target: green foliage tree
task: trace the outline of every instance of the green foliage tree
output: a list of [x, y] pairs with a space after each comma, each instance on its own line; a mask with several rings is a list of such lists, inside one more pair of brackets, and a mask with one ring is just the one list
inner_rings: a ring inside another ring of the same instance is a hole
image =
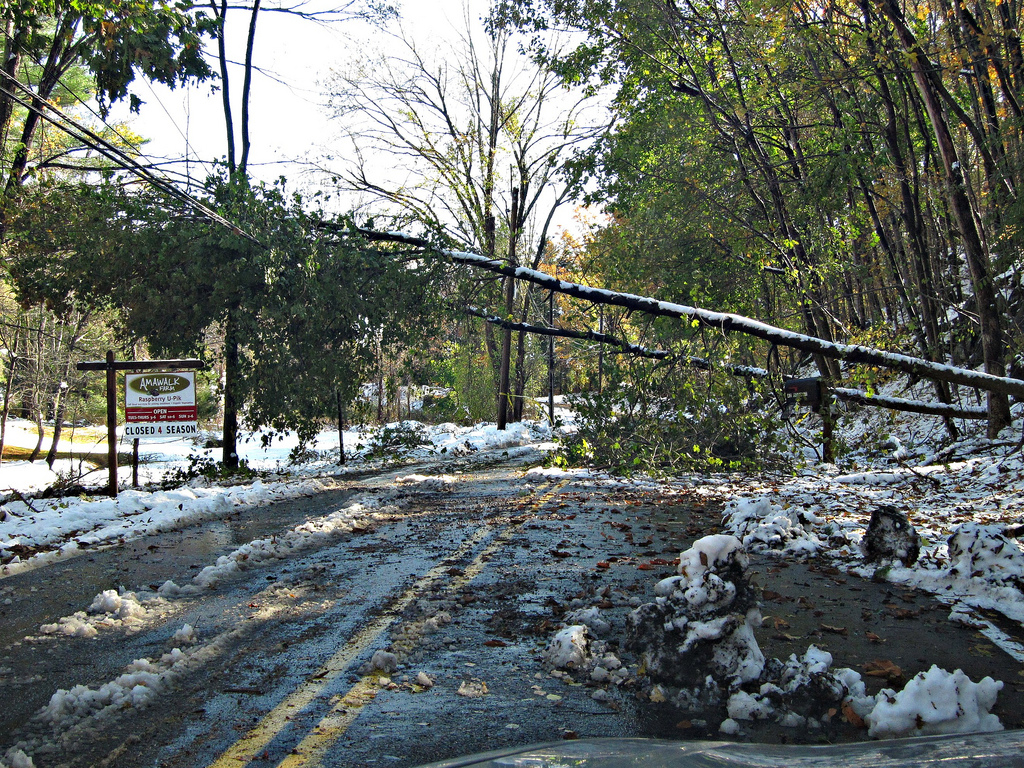
[[[202, 37], [215, 30], [212, 21], [186, 1], [167, 3], [142, 0], [12, 0], [0, 6], [0, 22], [4, 27], [3, 60], [0, 66], [0, 136], [2, 140], [2, 171], [5, 196], [0, 202], [0, 236], [9, 204], [6, 200], [24, 180], [41, 121], [42, 104], [61, 93], [72, 94], [84, 84], [71, 74], [84, 71], [94, 83], [93, 91], [105, 116], [111, 102], [129, 97], [132, 109], [137, 111], [142, 101], [129, 90], [137, 75], [173, 87], [193, 79], [204, 80], [213, 74], [202, 54]], [[18, 88], [18, 82], [31, 86], [32, 96]]]
[[370, 250], [344, 235], [345, 225], [305, 211], [300, 198], [287, 196], [281, 188], [240, 184], [221, 176], [209, 180], [210, 206], [229, 206], [233, 218], [248, 234], [232, 231], [170, 204], [153, 193], [116, 185], [40, 186], [24, 191], [10, 234], [13, 245], [12, 274], [21, 302], [54, 306], [114, 307], [123, 314], [125, 327], [132, 336], [145, 339], [154, 355], [170, 356], [223, 354], [205, 344], [209, 329], [231, 324], [238, 352], [233, 393], [250, 429], [297, 430], [302, 441], [316, 433], [323, 418], [333, 414], [337, 391], [348, 401], [374, 363], [375, 339], [407, 341], [430, 329], [425, 321], [436, 293], [429, 288], [437, 265], [422, 259], [411, 261], [386, 250]]
[[[915, 339], [922, 357], [984, 367], [997, 375], [1022, 341], [1006, 334], [1017, 322], [1015, 263], [1019, 263], [1022, 86], [1019, 7], [996, 2], [881, 2], [776, 3], [769, 0], [675, 0], [657, 5], [631, 0], [505, 0], [492, 21], [539, 33], [568, 27], [581, 42], [568, 53], [537, 46], [536, 53], [567, 80], [615, 86], [616, 131], [584, 161], [599, 189], [591, 198], [602, 201], [616, 218], [603, 242], [607, 275], [691, 295], [695, 284], [714, 308], [746, 311], [819, 337], [859, 340], [883, 324]], [[1006, 399], [990, 398], [990, 434], [1007, 424]], [[820, 373], [835, 378], [843, 371], [819, 359]], [[936, 383], [939, 400], [950, 400], [950, 388]]]

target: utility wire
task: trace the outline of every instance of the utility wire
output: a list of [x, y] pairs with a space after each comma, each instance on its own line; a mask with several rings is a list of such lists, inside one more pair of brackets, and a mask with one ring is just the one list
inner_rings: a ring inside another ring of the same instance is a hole
[[[21, 106], [35, 113], [45, 120], [83, 144], [95, 150], [118, 166], [186, 204], [206, 218], [259, 245], [263, 245], [259, 240], [212, 210], [196, 198], [174, 186], [171, 182], [156, 175], [116, 146], [70, 117], [53, 104], [39, 96], [7, 72], [0, 70], [2, 77], [30, 98], [27, 102], [7, 87], [0, 86], [0, 90]], [[60, 121], [48, 114], [47, 109], [56, 114]]]

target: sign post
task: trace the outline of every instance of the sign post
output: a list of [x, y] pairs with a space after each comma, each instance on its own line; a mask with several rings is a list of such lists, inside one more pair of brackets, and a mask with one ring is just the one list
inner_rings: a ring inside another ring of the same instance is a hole
[[[111, 497], [116, 497], [118, 492], [117, 463], [117, 371], [133, 371], [175, 369], [192, 371], [205, 368], [205, 362], [195, 359], [176, 360], [116, 361], [113, 350], [108, 350], [105, 360], [80, 362], [75, 366], [78, 371], [105, 371], [106, 377], [108, 459], [108, 492]], [[139, 388], [140, 397], [150, 397], [146, 404], [152, 406], [148, 414], [157, 415], [157, 410], [161, 409], [160, 416], [174, 414], [175, 418], [165, 420], [179, 422], [179, 430], [186, 419], [177, 418], [186, 410], [171, 410], [171, 405], [164, 407], [163, 402], [169, 402], [173, 396], [184, 399], [184, 388], [177, 393], [169, 391], [180, 385], [179, 377], [186, 378], [180, 373], [152, 374], [152, 393]], [[196, 423], [194, 373], [190, 372], [191, 390], [191, 422]], [[192, 432], [160, 432], [160, 434], [196, 434], [196, 427], [189, 427]], [[143, 434], [157, 434], [155, 425], [152, 431]], [[174, 406], [182, 404], [174, 400]]]

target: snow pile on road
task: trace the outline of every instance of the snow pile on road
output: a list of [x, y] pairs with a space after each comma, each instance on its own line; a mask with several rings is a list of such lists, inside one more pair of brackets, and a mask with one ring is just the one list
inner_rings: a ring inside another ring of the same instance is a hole
[[869, 727], [869, 735], [875, 738], [886, 738], [925, 735], [1002, 731], [1003, 727], [997, 716], [990, 712], [1004, 683], [985, 676], [978, 684], [973, 682], [960, 670], [950, 673], [933, 665], [930, 670], [917, 674], [899, 693], [886, 688], [877, 695], [874, 707], [864, 718]]
[[[655, 585], [655, 602], [639, 606], [629, 616], [624, 648], [637, 654], [648, 682], [648, 696], [652, 702], [670, 701], [682, 711], [699, 712], [723, 704], [728, 717], [720, 723], [720, 732], [730, 735], [742, 734], [742, 722], [771, 721], [784, 727], [821, 729], [841, 712], [844, 720], [867, 727], [869, 735], [876, 738], [1003, 729], [999, 719], [990, 711], [1003, 684], [987, 677], [975, 684], [960, 670], [951, 673], [936, 667], [912, 679], [902, 691], [887, 689], [869, 697], [859, 671], [832, 668], [833, 656], [812, 644], [802, 656], [794, 654], [786, 661], [765, 658], [752, 631], [761, 622], [757, 592], [746, 576], [747, 555], [738, 537], [721, 534], [703, 537], [680, 555], [679, 575], [663, 579]], [[590, 682], [608, 682], [611, 675], [597, 671], [592, 659], [602, 650], [588, 647], [586, 626], [576, 623], [557, 632], [544, 655], [553, 666], [591, 672]], [[566, 616], [575, 621], [580, 612]], [[768, 516], [754, 514], [748, 520]]]
[[[152, 705], [179, 680], [201, 668], [223, 654], [225, 647], [237, 642], [239, 631], [235, 630], [218, 636], [206, 644], [187, 651], [174, 647], [157, 659], [141, 658], [130, 663], [119, 676], [112, 680], [94, 687], [82, 685], [56, 691], [48, 703], [35, 717], [38, 722], [50, 727], [53, 736], [66, 745], [74, 743], [80, 731], [100, 727], [128, 709], [141, 709]], [[16, 745], [32, 754], [39, 747], [40, 743], [24, 743]]]
[[831, 670], [832, 655], [811, 645], [801, 658], [793, 654], [786, 663], [772, 658], [766, 664], [757, 692], [737, 691], [728, 698], [727, 712], [732, 723], [724, 722], [720, 730], [735, 734], [740, 720], [772, 720], [785, 727], [820, 727], [821, 722], [830, 718], [830, 710], [834, 712], [846, 702], [867, 703], [865, 686], [858, 672], [848, 669]]
[[143, 603], [164, 603], [160, 597], [141, 598], [134, 592], [121, 590], [106, 590], [97, 595], [86, 611], [79, 611], [71, 616], [61, 618], [55, 623], [41, 625], [40, 630], [43, 634], [90, 638], [97, 636], [99, 627], [110, 627], [121, 626], [126, 627], [131, 631], [138, 628], [151, 611]]
[[792, 505], [786, 509], [771, 503], [767, 497], [751, 499], [736, 499], [728, 503], [723, 513], [723, 520], [727, 530], [742, 541], [744, 547], [754, 552], [767, 549], [784, 550], [796, 554], [814, 554], [824, 545], [814, 532], [814, 526], [824, 523], [824, 519], [810, 511]]
[[165, 688], [168, 676], [178, 664], [188, 657], [179, 649], [175, 648], [155, 662], [146, 658], [138, 659], [129, 664], [124, 673], [114, 680], [94, 689], [79, 684], [69, 690], [61, 689], [54, 693], [46, 707], [41, 710], [37, 717], [57, 729], [64, 729], [104, 709], [142, 708], [154, 702]]

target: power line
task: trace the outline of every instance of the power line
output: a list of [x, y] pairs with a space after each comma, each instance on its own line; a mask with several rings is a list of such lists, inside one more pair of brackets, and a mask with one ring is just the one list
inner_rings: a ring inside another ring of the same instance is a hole
[[[158, 176], [114, 145], [85, 126], [76, 121], [50, 102], [42, 98], [7, 72], [0, 69], [3, 78], [29, 97], [30, 101], [26, 101], [8, 88], [0, 86], [0, 90], [21, 106], [35, 113], [43, 119], [116, 164], [120, 168], [135, 175], [146, 182], [186, 204], [206, 218], [259, 245], [263, 245], [259, 240], [209, 208], [193, 196], [177, 188], [169, 181]], [[47, 109], [58, 116], [60, 121], [48, 114]]]

